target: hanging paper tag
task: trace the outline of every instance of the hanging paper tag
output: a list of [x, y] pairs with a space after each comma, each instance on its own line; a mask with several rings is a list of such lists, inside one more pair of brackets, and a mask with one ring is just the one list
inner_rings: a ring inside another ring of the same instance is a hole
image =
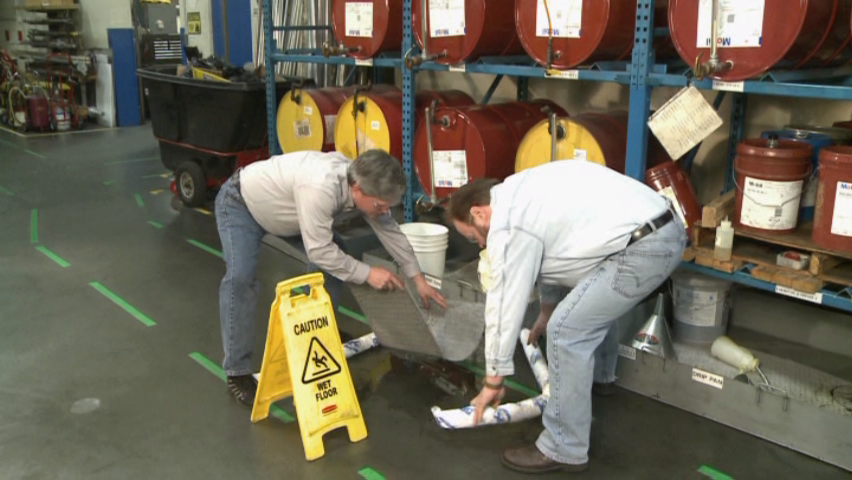
[[702, 141], [723, 124], [722, 120], [698, 89], [693, 86], [689, 86], [680, 91], [660, 108], [648, 121], [648, 126], [663, 146], [672, 159], [677, 160]]

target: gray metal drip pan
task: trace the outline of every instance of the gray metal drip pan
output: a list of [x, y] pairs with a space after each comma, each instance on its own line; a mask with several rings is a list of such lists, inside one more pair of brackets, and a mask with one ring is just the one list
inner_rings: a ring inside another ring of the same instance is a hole
[[380, 343], [384, 347], [436, 357], [452, 361], [461, 361], [471, 356], [481, 341], [484, 331], [484, 304], [473, 299], [454, 298], [445, 290], [441, 290], [447, 299], [448, 306], [446, 310], [434, 304], [428, 309], [424, 309], [412, 280], [406, 280], [406, 289], [393, 292], [379, 292], [367, 285], [350, 285], [351, 291], [367, 318]]

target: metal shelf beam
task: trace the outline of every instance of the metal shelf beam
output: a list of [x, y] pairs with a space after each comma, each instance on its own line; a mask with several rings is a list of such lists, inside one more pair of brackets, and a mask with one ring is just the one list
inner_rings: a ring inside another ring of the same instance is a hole
[[848, 86], [826, 83], [805, 83], [809, 82], [845, 80], [852, 76], [852, 68], [847, 67], [836, 69], [796, 71], [780, 71], [768, 73], [759, 79], [721, 84], [710, 79], [704, 79], [697, 81], [682, 74], [650, 73], [647, 79], [647, 84], [653, 87], [661, 86], [676, 87], [684, 87], [690, 84], [700, 89], [738, 91], [742, 93], [753, 94], [806, 98], [840, 100], [852, 100], [852, 89]]
[[[692, 262], [681, 262], [681, 268], [717, 278], [762, 290], [774, 293], [779, 293], [779, 289], [778, 285], [755, 278], [750, 274], [747, 268], [730, 274], [728, 273], [699, 265]], [[835, 308], [849, 312], [852, 312], [852, 297], [847, 287], [839, 291], [834, 291], [825, 289], [818, 293], [821, 297], [820, 302], [813, 302], [830, 307]], [[784, 287], [779, 288], [783, 291]]]
[[398, 58], [378, 58], [367, 60], [361, 60], [349, 57], [325, 57], [320, 54], [309, 54], [300, 52], [299, 54], [286, 54], [280, 51], [277, 51], [270, 56], [276, 62], [286, 62], [309, 63], [321, 64], [371, 66], [391, 68], [403, 68], [402, 60]]

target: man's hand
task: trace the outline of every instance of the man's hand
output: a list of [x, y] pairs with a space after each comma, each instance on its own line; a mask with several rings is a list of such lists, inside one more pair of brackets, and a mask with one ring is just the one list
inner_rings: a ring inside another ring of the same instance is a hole
[[[481, 421], [486, 407], [491, 406], [495, 408], [499, 405], [505, 395], [505, 389], [503, 386], [503, 376], [485, 376], [485, 385], [477, 396], [470, 402], [475, 408], [474, 412], [473, 425], [476, 426]], [[499, 388], [491, 388], [497, 385], [499, 385]]]
[[368, 275], [367, 282], [370, 286], [377, 290], [388, 290], [392, 291], [397, 288], [401, 289], [405, 288], [404, 283], [395, 275], [386, 268], [374, 266], [370, 268], [370, 271]]
[[546, 331], [548, 322], [549, 322], [549, 317], [546, 317], [540, 314], [530, 331], [527, 343], [529, 345], [538, 346], [538, 342], [540, 338]]
[[423, 273], [421, 273], [412, 278], [415, 283], [419, 295], [425, 308], [430, 308], [430, 299], [446, 310], [447, 304], [445, 299], [441, 294], [441, 293], [428, 284]]
[[536, 321], [530, 331], [527, 343], [529, 345], [538, 346], [538, 340], [546, 331], [549, 320], [553, 312], [558, 304], [543, 304], [541, 307], [541, 311]]

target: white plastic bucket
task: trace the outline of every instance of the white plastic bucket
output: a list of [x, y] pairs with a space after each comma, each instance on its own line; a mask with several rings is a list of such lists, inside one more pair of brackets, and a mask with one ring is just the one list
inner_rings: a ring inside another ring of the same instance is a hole
[[401, 230], [406, 236], [413, 248], [422, 272], [442, 280], [444, 272], [449, 229], [442, 225], [430, 223], [408, 223], [400, 225]]
[[731, 283], [688, 271], [676, 271], [672, 276], [674, 287], [673, 297], [674, 309], [674, 339], [681, 341], [697, 344], [711, 344], [720, 336], [726, 333], [730, 308], [730, 293]]

